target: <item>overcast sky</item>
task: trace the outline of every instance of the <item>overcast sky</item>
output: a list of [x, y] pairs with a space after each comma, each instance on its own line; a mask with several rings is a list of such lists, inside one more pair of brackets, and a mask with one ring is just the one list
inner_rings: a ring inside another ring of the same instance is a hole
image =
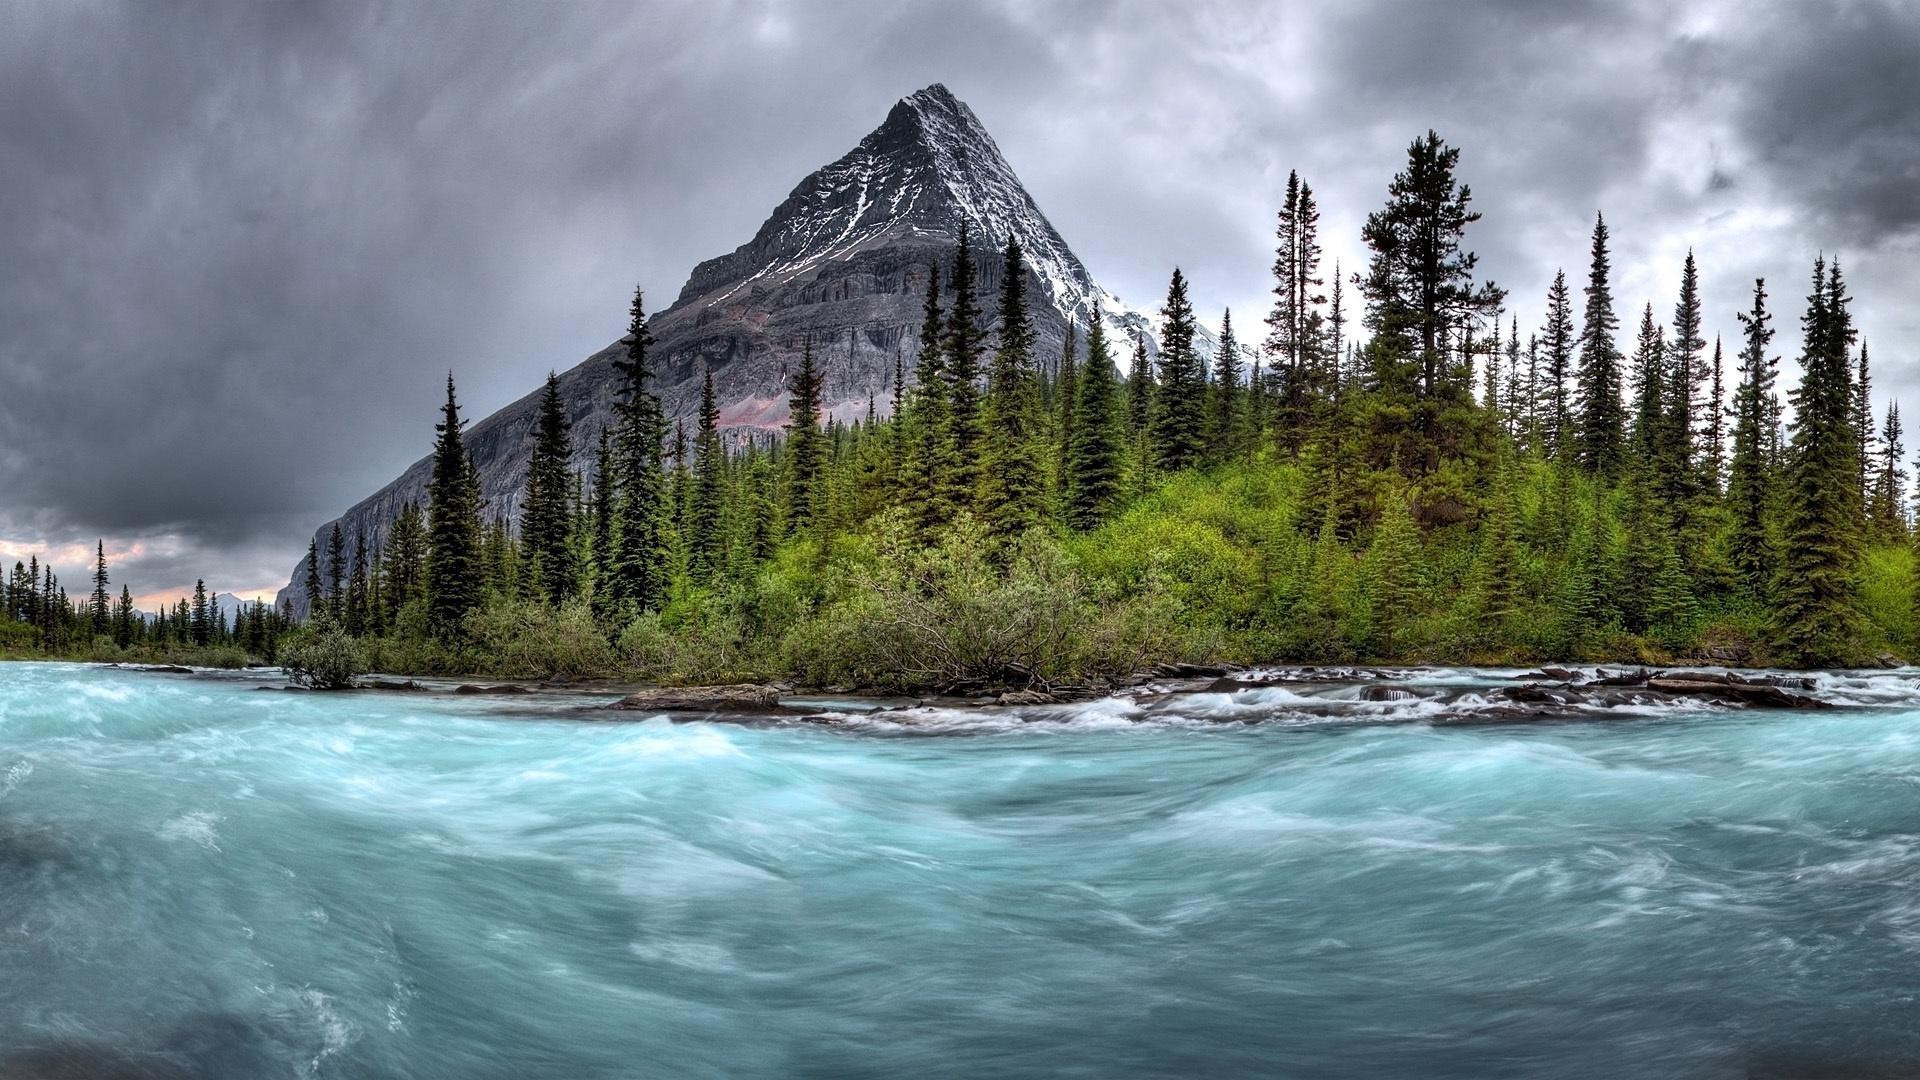
[[665, 304], [697, 261], [742, 244], [799, 178], [851, 148], [902, 95], [938, 80], [973, 107], [1050, 218], [1100, 281], [1137, 306], [1151, 306], [1173, 264], [1183, 267], [1210, 322], [1230, 304], [1247, 327], [1263, 314], [1272, 217], [1287, 170], [1297, 168], [1319, 192], [1328, 257], [1358, 264], [1358, 230], [1415, 135], [1432, 126], [1457, 147], [1484, 221], [1468, 235], [1529, 329], [1556, 265], [1580, 284], [1593, 212], [1604, 209], [1613, 233], [1619, 313], [1629, 333], [1645, 300], [1669, 318], [1685, 249], [1698, 252], [1710, 331], [1733, 337], [1754, 276], [1767, 276], [1789, 360], [1811, 260], [1821, 250], [1843, 256], [1883, 398], [1912, 396], [1920, 311], [1920, 6], [1910, 2], [1808, 3], [1534, 0], [1387, 3], [657, 2], [619, 4], [113, 3], [24, 0], [0, 13], [0, 537], [0, 554], [51, 553], [69, 584], [79, 583], [96, 536], [139, 597], [182, 593], [201, 575], [218, 591], [271, 594], [319, 525], [426, 453], [444, 371], [454, 369], [468, 416], [477, 419], [619, 336], [634, 283]]

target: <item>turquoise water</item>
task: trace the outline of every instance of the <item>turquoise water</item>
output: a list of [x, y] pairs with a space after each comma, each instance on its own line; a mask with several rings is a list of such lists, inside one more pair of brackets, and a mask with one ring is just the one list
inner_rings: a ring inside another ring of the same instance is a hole
[[[1445, 727], [1431, 703], [1350, 704], [1336, 720], [1303, 714], [1297, 691], [1195, 696], [1152, 711], [1117, 701], [1020, 717], [925, 712], [850, 728], [584, 721], [588, 699], [259, 693], [252, 682], [47, 665], [0, 665], [0, 1076], [283, 1077], [1155, 1076], [1686, 1077], [1908, 1075], [1920, 1070], [1920, 704], [1911, 674], [1829, 687], [1875, 706], [1796, 714], [1687, 711], [1539, 726]], [[1463, 671], [1424, 679], [1467, 684], [1494, 676]]]

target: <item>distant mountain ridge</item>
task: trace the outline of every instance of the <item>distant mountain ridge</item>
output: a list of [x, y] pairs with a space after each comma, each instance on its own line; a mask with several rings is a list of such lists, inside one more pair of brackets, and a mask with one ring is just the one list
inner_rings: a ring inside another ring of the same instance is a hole
[[[984, 308], [991, 314], [1001, 272], [999, 251], [1011, 234], [1026, 254], [1039, 361], [1055, 364], [1070, 321], [1084, 327], [1097, 309], [1115, 342], [1115, 360], [1124, 368], [1130, 340], [1144, 334], [1152, 351], [1155, 321], [1100, 287], [1031, 198], [973, 111], [936, 83], [902, 99], [854, 149], [801, 181], [746, 244], [695, 266], [673, 305], [651, 316], [655, 386], [670, 420], [692, 420], [704, 375], [712, 371], [724, 429], [736, 442], [752, 433], [779, 431], [787, 420], [788, 378], [809, 341], [824, 375], [825, 411], [844, 421], [864, 416], [870, 398], [886, 411], [897, 361], [912, 370], [929, 267], [947, 275], [963, 229], [973, 244]], [[537, 389], [467, 428], [466, 444], [479, 476], [487, 516], [517, 517], [539, 395]], [[589, 473], [598, 432], [610, 424], [618, 381], [612, 365], [625, 340], [612, 343], [558, 377], [574, 430], [574, 468]], [[387, 486], [353, 506], [337, 520], [348, 538], [363, 532], [374, 547], [384, 543], [388, 526], [407, 502], [425, 503], [431, 461], [423, 457]], [[304, 613], [301, 566], [297, 563], [279, 597]], [[322, 549], [334, 522], [326, 522], [314, 534]]]

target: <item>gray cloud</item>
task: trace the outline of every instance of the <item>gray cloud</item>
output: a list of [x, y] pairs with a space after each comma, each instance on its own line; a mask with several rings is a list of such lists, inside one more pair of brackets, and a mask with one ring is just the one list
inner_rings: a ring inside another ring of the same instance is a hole
[[1271, 215], [1287, 170], [1297, 166], [1319, 191], [1329, 257], [1358, 266], [1357, 232], [1414, 135], [1432, 126], [1465, 150], [1463, 169], [1486, 216], [1473, 241], [1528, 326], [1555, 265], [1578, 278], [1595, 209], [1613, 224], [1623, 318], [1649, 299], [1667, 313], [1685, 248], [1700, 250], [1710, 318], [1726, 334], [1754, 276], [1767, 275], [1787, 325], [1813, 252], [1843, 249], [1886, 392], [1905, 394], [1911, 380], [1891, 367], [1920, 329], [1903, 302], [1920, 283], [1913, 256], [1920, 240], [1920, 17], [1909, 3], [1668, 5], [1636, 0], [1152, 4], [1140, 0], [864, 5], [753, 0], [446, 7], [366, 2], [16, 7], [0, 49], [0, 388], [0, 542], [145, 544], [121, 574], [146, 591], [178, 588], [203, 574], [222, 588], [263, 588], [286, 568], [312, 529], [426, 450], [442, 372], [455, 369], [470, 416], [483, 415], [617, 336], [635, 280], [664, 305], [695, 262], [743, 243], [794, 182], [856, 142], [902, 93], [942, 80], [973, 105], [1061, 231], [1101, 279], [1138, 305], [1151, 303], [1178, 262], [1207, 310], [1233, 305], [1247, 334], [1264, 307]]

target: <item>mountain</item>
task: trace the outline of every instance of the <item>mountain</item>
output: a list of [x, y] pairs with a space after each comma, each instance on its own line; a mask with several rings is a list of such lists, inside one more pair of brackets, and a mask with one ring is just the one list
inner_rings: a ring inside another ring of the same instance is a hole
[[[885, 411], [897, 362], [911, 374], [929, 267], [950, 268], [962, 229], [972, 241], [984, 309], [993, 312], [1006, 238], [1016, 236], [1028, 262], [1028, 294], [1037, 333], [1036, 357], [1049, 366], [1058, 359], [1069, 319], [1083, 326], [1098, 306], [1124, 370], [1128, 340], [1145, 334], [1151, 351], [1155, 321], [1102, 290], [1034, 202], [976, 115], [942, 85], [936, 84], [898, 101], [881, 124], [848, 153], [802, 180], [745, 245], [695, 267], [673, 304], [651, 316], [656, 389], [670, 418], [690, 421], [697, 407], [703, 374], [712, 371], [724, 428], [736, 443], [758, 432], [779, 432], [787, 419], [788, 378], [809, 340], [825, 377], [825, 410], [843, 421], [864, 416], [870, 398]], [[466, 442], [477, 469], [487, 515], [517, 516], [540, 392], [536, 390], [468, 428]], [[558, 377], [574, 428], [575, 468], [590, 475], [592, 451], [619, 388], [612, 362], [625, 346], [623, 338]], [[339, 520], [348, 539], [363, 531], [374, 547], [384, 543], [388, 525], [409, 500], [424, 505], [431, 463], [424, 457], [393, 482], [348, 510]], [[298, 564], [279, 596], [305, 611]], [[315, 531], [322, 550], [332, 521]]]

